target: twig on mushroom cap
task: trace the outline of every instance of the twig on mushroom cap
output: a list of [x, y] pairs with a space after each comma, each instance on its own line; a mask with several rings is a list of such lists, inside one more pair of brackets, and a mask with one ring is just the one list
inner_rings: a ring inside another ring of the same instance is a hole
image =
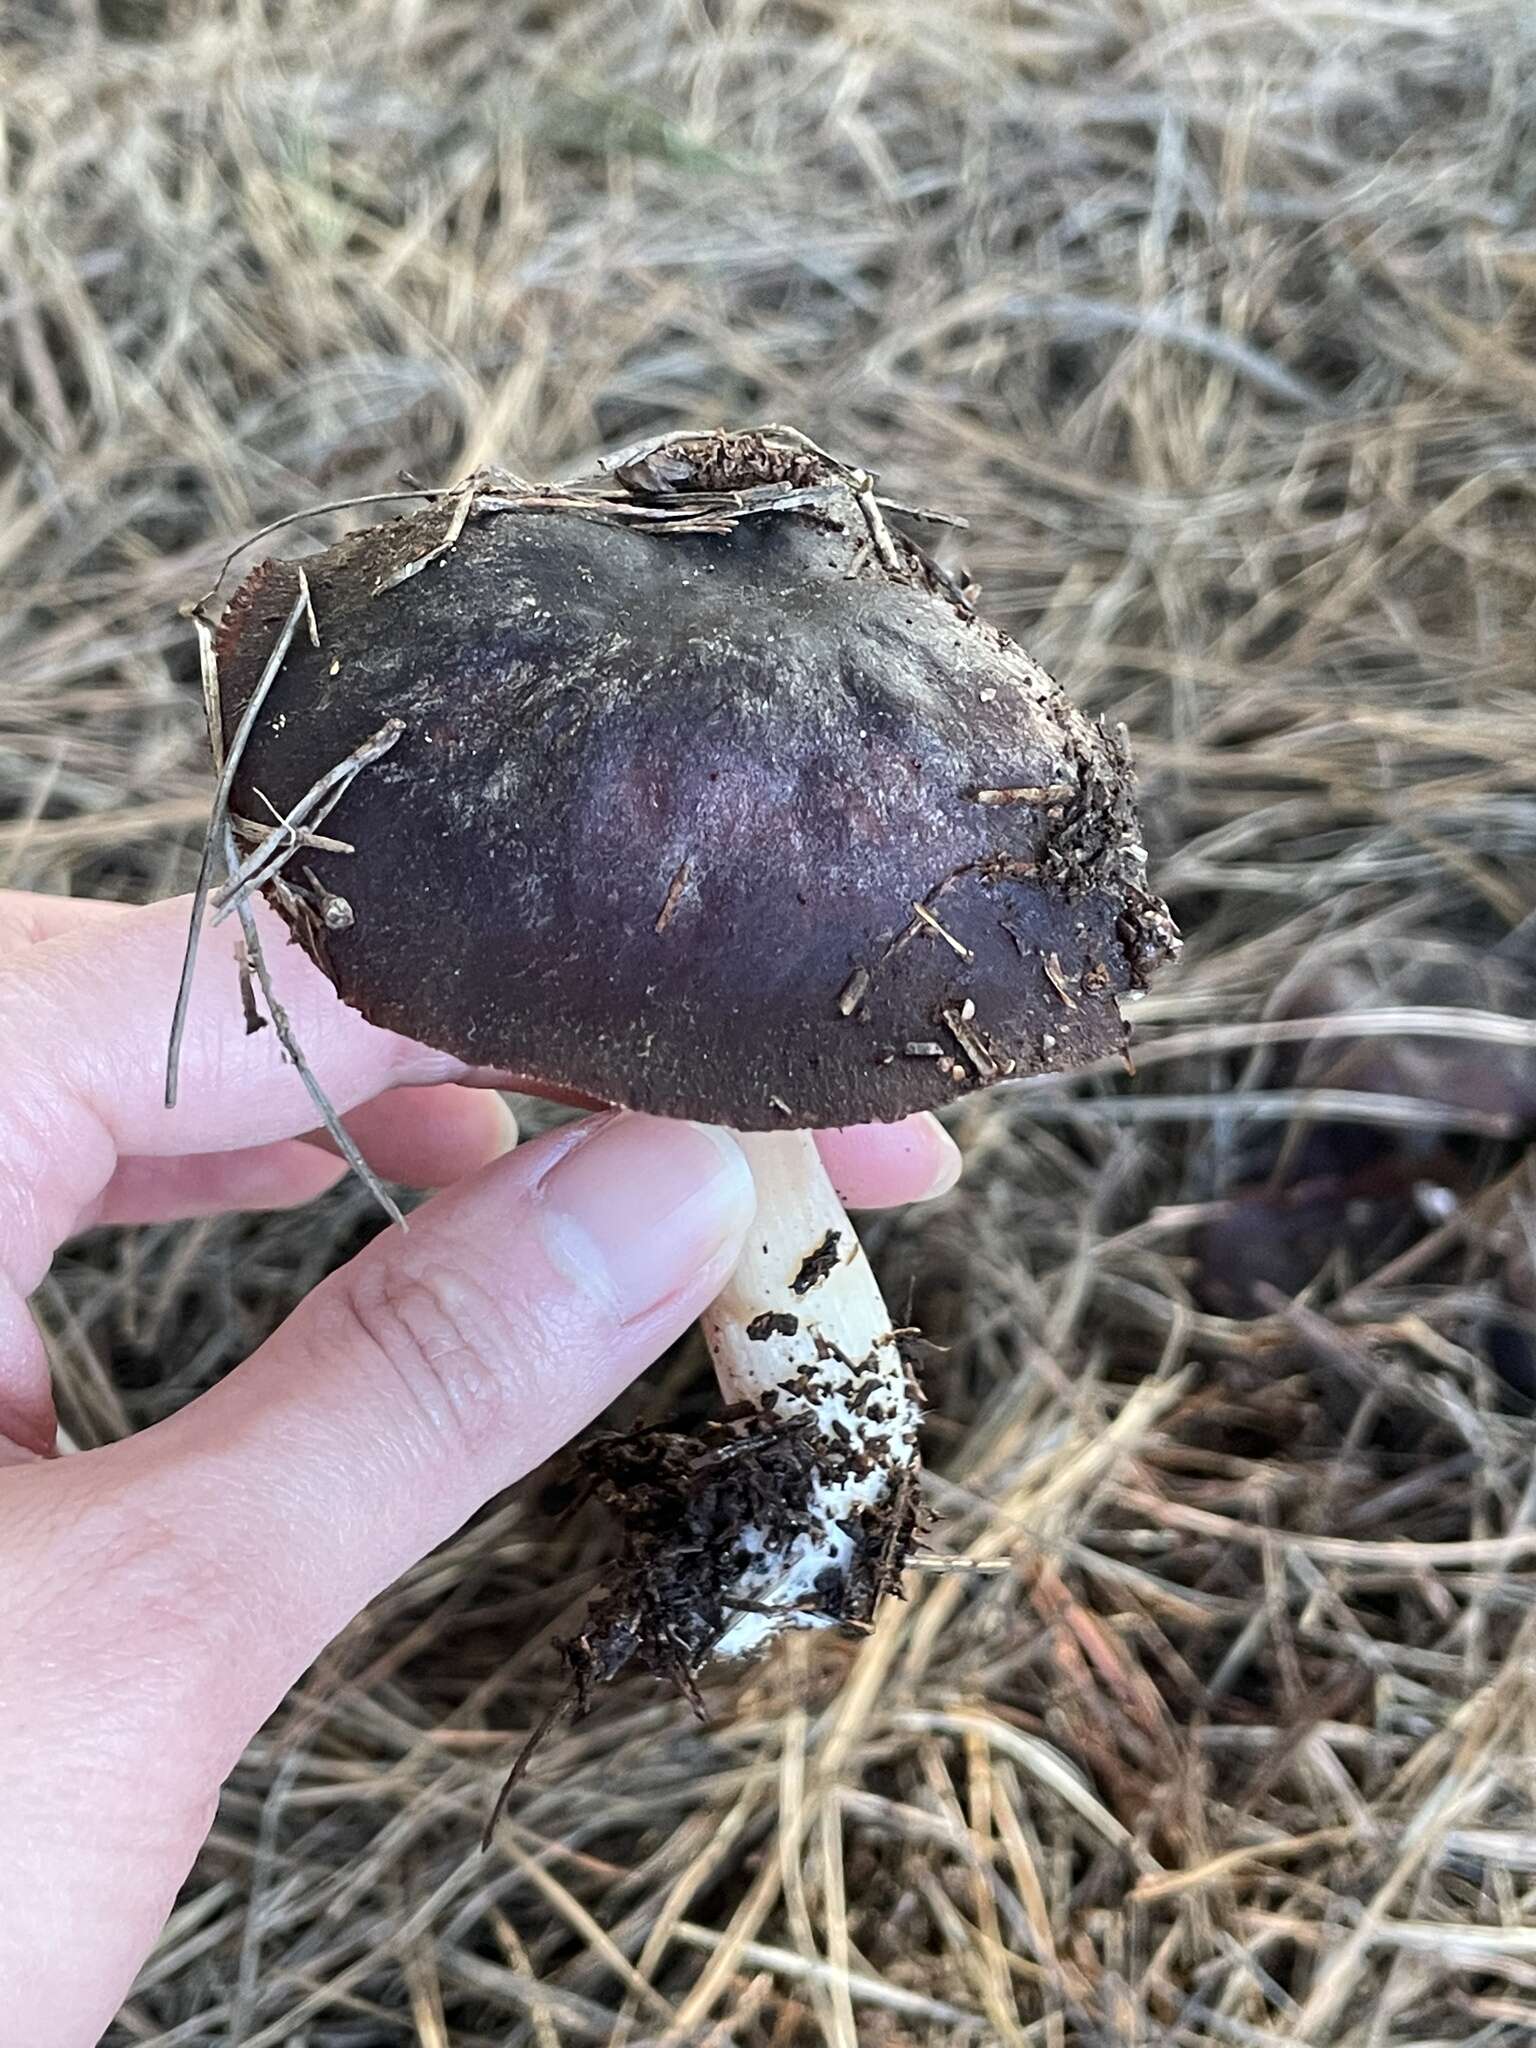
[[424, 553], [399, 566], [381, 578], [374, 586], [374, 594], [379, 595], [402, 584], [423, 571], [453, 548], [461, 537], [473, 506], [478, 477], [471, 477], [458, 487], [453, 499], [451, 515], [442, 538]]
[[[290, 526], [337, 512], [366, 506], [407, 501], [433, 501], [453, 495], [458, 486], [444, 487], [414, 487], [393, 491], [370, 493], [326, 501], [282, 515], [255, 529], [226, 553], [212, 584], [188, 609], [188, 614], [196, 621], [205, 617], [206, 608], [217, 596], [225, 577], [238, 556], [263, 539]], [[215, 744], [215, 759], [219, 756], [220, 748]]]
[[[241, 923], [246, 958], [260, 986], [270, 1019], [285, 1053], [295, 1067], [326, 1128], [347, 1163], [391, 1221], [408, 1228], [403, 1212], [361, 1153], [306, 1059], [285, 1008], [275, 993], [256, 921], [248, 898], [241, 897], [235, 906]], [[232, 880], [238, 863], [233, 833], [226, 819], [221, 840], [227, 869]]]
[[[299, 590], [243, 712], [221, 766], [212, 801], [190, 912], [188, 936], [169, 1037], [164, 1098], [167, 1107], [174, 1107], [177, 1097], [179, 1058], [204, 912], [212, 880], [215, 851], [222, 845], [230, 794], [250, 733], [287, 654], [298, 625], [310, 605], [308, 581], [302, 569], [298, 572]], [[200, 631], [205, 701], [209, 709], [211, 732], [222, 728], [216, 652]]]
[[[313, 829], [300, 831], [312, 818], [315, 826], [324, 821], [345, 793], [358, 772], [387, 755], [406, 728], [403, 720], [394, 717], [318, 779], [286, 813], [279, 815], [262, 844], [242, 860], [234, 877], [214, 892], [215, 927], [275, 876], [302, 846], [316, 844]], [[337, 850], [342, 842], [331, 841], [330, 850]]]
[[[298, 570], [298, 591], [239, 721], [225, 755], [218, 736], [213, 739], [217, 759], [222, 755], [190, 911], [188, 934], [167, 1050], [165, 1104], [175, 1107], [180, 1051], [216, 851], [224, 858], [229, 905], [238, 911], [243, 937], [240, 989], [249, 1027], [255, 1014], [247, 976], [254, 970], [279, 1041], [298, 1072], [326, 1128], [346, 1160], [391, 1221], [406, 1225], [402, 1211], [364, 1158], [304, 1056], [285, 1009], [275, 995], [247, 891], [241, 894], [240, 864], [229, 812], [229, 796], [252, 730], [290, 648], [300, 620], [308, 616], [313, 644], [319, 645], [308, 578]], [[216, 650], [200, 614], [196, 614], [205, 704], [212, 736], [222, 735], [222, 710]], [[376, 759], [399, 735], [397, 730], [370, 757]]]

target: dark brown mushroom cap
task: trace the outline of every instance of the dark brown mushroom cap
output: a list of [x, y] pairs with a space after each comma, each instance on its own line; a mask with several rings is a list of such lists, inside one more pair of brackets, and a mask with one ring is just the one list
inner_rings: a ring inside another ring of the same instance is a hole
[[[368, 529], [305, 561], [321, 645], [298, 631], [252, 730], [230, 797], [238, 818], [268, 822], [393, 717], [405, 728], [388, 756], [361, 770], [322, 831], [356, 851], [302, 850], [269, 893], [346, 1000], [369, 1018], [457, 1055], [605, 1101], [757, 1129], [895, 1119], [999, 1078], [1080, 1064], [1125, 1045], [1116, 993], [1140, 987], [1175, 942], [1166, 910], [1147, 890], [1124, 741], [1087, 720], [1028, 655], [972, 613], [900, 535], [883, 565], [851, 487], [800, 455], [777, 481], [823, 491], [804, 508], [719, 517], [726, 531], [671, 531], [658, 522], [676, 511], [698, 475], [672, 494], [644, 467], [586, 505], [567, 497], [483, 499], [452, 550], [409, 579], [378, 590], [443, 536], [450, 505]], [[226, 746], [298, 592], [297, 565], [269, 561], [233, 597], [217, 637]], [[761, 482], [762, 442], [710, 436], [715, 480]], [[732, 467], [742, 449], [759, 467], [751, 479]]]

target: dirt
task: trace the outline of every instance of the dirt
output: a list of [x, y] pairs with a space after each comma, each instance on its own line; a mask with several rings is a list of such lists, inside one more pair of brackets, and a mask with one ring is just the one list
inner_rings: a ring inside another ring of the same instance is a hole
[[[594, 1689], [632, 1666], [675, 1683], [702, 1713], [695, 1680], [745, 1603], [734, 1591], [759, 1557], [741, 1538], [750, 1528], [768, 1553], [789, 1548], [807, 1531], [817, 1490], [849, 1466], [852, 1449], [823, 1434], [805, 1417], [777, 1418], [743, 1407], [702, 1425], [693, 1435], [653, 1428], [601, 1435], [585, 1445], [576, 1458], [586, 1491], [609, 1508], [620, 1530], [619, 1551], [580, 1634], [560, 1644], [578, 1714], [586, 1710]], [[814, 1619], [859, 1631], [870, 1625], [880, 1598], [897, 1591], [919, 1524], [915, 1487], [894, 1475], [885, 1499], [856, 1513], [853, 1560], [846, 1573], [831, 1569], [818, 1582]]]
[[830, 1274], [837, 1266], [841, 1234], [835, 1230], [829, 1230], [821, 1242], [804, 1259], [791, 1285], [793, 1291], [798, 1297], [807, 1294]]
[[730, 492], [763, 485], [779, 485], [787, 489], [813, 488], [838, 474], [834, 466], [813, 451], [777, 444], [758, 432], [690, 436], [621, 465], [614, 473], [631, 495], [669, 497], [682, 492]]
[[746, 1326], [746, 1336], [753, 1341], [766, 1341], [775, 1336], [794, 1336], [799, 1330], [799, 1320], [795, 1315], [782, 1311], [765, 1311], [750, 1320]]

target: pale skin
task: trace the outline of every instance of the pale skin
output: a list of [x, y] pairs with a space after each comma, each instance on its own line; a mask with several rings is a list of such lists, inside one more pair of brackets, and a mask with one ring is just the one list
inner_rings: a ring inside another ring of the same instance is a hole
[[[587, 1423], [702, 1311], [730, 1274], [754, 1211], [753, 1183], [739, 1147], [724, 1132], [630, 1115], [595, 1114], [521, 1148], [488, 1076], [365, 1024], [270, 926], [268, 955], [310, 1061], [374, 1167], [386, 1177], [441, 1192], [317, 1288], [268, 1342], [207, 1395], [125, 1443], [59, 1455], [45, 1354], [26, 1304], [60, 1242], [85, 1227], [304, 1203], [344, 1170], [310, 1132], [314, 1111], [269, 1031], [245, 1036], [228, 945], [205, 942], [184, 1043], [179, 1107], [161, 1104], [163, 1058], [187, 909], [180, 902], [145, 908], [0, 894], [0, 1900], [0, 2012], [28, 2048], [92, 2048], [131, 1985], [209, 1826], [221, 1781], [288, 1687], [369, 1599]], [[952, 1185], [959, 1164], [951, 1142], [930, 1118], [818, 1135], [823, 1160], [843, 1201], [863, 1208], [919, 1199]]]

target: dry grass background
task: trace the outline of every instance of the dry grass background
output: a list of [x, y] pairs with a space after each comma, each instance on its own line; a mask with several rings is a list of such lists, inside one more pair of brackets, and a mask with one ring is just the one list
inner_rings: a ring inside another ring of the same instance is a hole
[[[992, 612], [1137, 741], [1157, 873], [1189, 933], [1187, 958], [1140, 1009], [1140, 1073], [1058, 1081], [973, 1102], [956, 1118], [969, 1176], [946, 1204], [873, 1227], [882, 1274], [936, 1341], [930, 1447], [939, 1544], [1005, 1569], [921, 1578], [867, 1644], [809, 1643], [710, 1695], [711, 1725], [637, 1684], [549, 1746], [487, 1859], [473, 1845], [493, 1784], [554, 1683], [547, 1641], [601, 1565], [604, 1528], [533, 1484], [392, 1590], [325, 1658], [242, 1763], [169, 1932], [109, 2039], [120, 2048], [497, 2048], [975, 2044], [1512, 2048], [1536, 2038], [1535, 1187], [1522, 1143], [1536, 1113], [1533, 608], [1536, 604], [1536, 22], [1527, 6], [1420, 0], [807, 0], [8, 0], [0, 98], [0, 877], [13, 884], [150, 897], [184, 886], [208, 790], [183, 600], [244, 529], [311, 500], [494, 459], [546, 473], [654, 426], [780, 416], [882, 464], [889, 484], [972, 516], [967, 554]], [[90, 1441], [151, 1421], [229, 1365], [374, 1224], [347, 1191], [313, 1215], [99, 1236], [68, 1249], [40, 1298], [70, 1428]], [[627, 1416], [706, 1399], [701, 1353], [689, 1344], [628, 1403]]]

